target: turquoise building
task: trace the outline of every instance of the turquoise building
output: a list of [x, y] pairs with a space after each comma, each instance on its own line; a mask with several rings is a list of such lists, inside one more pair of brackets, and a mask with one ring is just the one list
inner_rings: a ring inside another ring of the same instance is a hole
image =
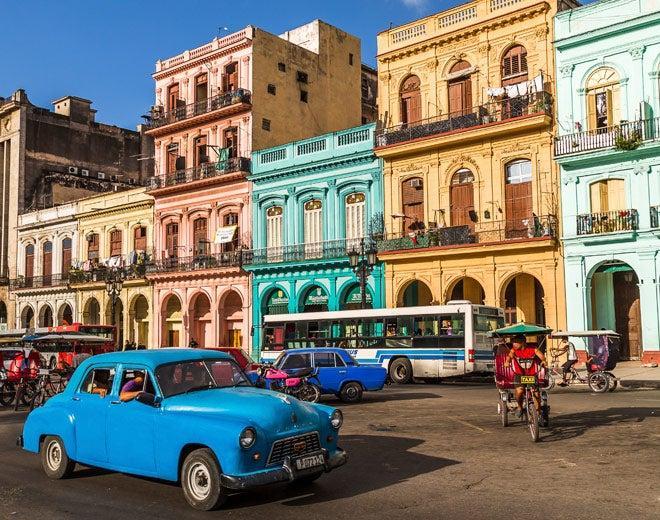
[[628, 359], [660, 360], [660, 253], [660, 2], [655, 0], [602, 0], [593, 4], [558, 13], [555, 19], [558, 134], [555, 141], [555, 157], [560, 167], [568, 329], [575, 330], [607, 328], [616, 330], [622, 335], [622, 355]]
[[[258, 351], [262, 338], [262, 317], [266, 314], [325, 311], [361, 308], [361, 293], [356, 276], [349, 264], [347, 251], [360, 247], [367, 236], [383, 232], [383, 200], [380, 162], [373, 152], [375, 124], [370, 124], [254, 152], [252, 156], [252, 235], [253, 249], [244, 268], [252, 272], [253, 350]], [[368, 280], [367, 303], [375, 308], [384, 306], [384, 268], [379, 261]]]

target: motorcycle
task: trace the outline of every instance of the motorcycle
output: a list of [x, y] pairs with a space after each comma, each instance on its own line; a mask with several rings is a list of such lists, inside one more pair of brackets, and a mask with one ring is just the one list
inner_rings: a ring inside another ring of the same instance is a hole
[[315, 378], [315, 370], [311, 368], [301, 370], [297, 370], [295, 376], [293, 376], [282, 370], [276, 368], [270, 365], [263, 365], [257, 370], [258, 378], [255, 385], [258, 386], [290, 395], [304, 401], [315, 403], [319, 401], [321, 394], [320, 387], [310, 381], [311, 378]]

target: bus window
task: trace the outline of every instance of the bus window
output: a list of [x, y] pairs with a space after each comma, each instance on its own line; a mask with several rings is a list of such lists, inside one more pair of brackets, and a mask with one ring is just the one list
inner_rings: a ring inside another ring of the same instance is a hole
[[424, 316], [422, 317], [416, 317], [414, 320], [414, 331], [415, 336], [438, 336], [438, 328], [437, 326], [438, 322], [435, 316]]
[[411, 316], [402, 316], [397, 318], [397, 325], [396, 336], [413, 336], [413, 325], [412, 321], [413, 321]]
[[379, 338], [384, 336], [385, 334], [386, 326], [385, 328], [384, 320], [380, 319], [376, 318], [378, 319], [373, 320], [373, 328], [372, 335], [373, 337], [377, 337]]
[[499, 328], [504, 327], [504, 318], [499, 316], [485, 315], [475, 312], [473, 315], [473, 326], [475, 332], [487, 332], [495, 330]]
[[450, 315], [441, 315], [437, 318], [440, 325], [440, 336], [464, 336], [464, 326], [465, 322], [464, 315], [460, 314], [452, 314]]
[[397, 322], [396, 318], [387, 318], [385, 321], [385, 332], [386, 336], [390, 337], [398, 335], [397, 334]]

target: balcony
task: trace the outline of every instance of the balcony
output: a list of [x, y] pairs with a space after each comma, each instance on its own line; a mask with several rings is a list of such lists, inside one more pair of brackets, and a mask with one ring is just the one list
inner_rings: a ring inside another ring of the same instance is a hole
[[246, 253], [245, 249], [227, 252], [195, 255], [196, 256], [176, 257], [172, 257], [150, 262], [147, 267], [147, 274], [151, 274], [200, 271], [223, 268], [230, 268], [241, 267], [243, 264], [243, 257]]
[[305, 243], [286, 246], [256, 249], [247, 251], [244, 251], [244, 264], [249, 265], [256, 265], [275, 264], [291, 262], [300, 262], [321, 260], [344, 259], [348, 260], [348, 256], [347, 251], [360, 247], [360, 239], [340, 239], [336, 240], [305, 244]]
[[577, 215], [577, 235], [595, 235], [620, 232], [633, 231], [638, 229], [639, 222], [637, 209], [627, 209], [623, 210]]
[[650, 209], [650, 218], [651, 228], [660, 228], [660, 205], [656, 206], [652, 206]]
[[476, 223], [474, 229], [467, 225], [438, 228], [431, 228], [423, 231], [407, 233], [396, 233], [388, 234], [377, 240], [377, 247], [379, 252], [386, 252], [443, 247], [479, 245], [534, 239], [545, 239], [556, 238], [558, 233], [558, 223], [555, 216], [550, 216], [533, 217], [519, 221], [512, 222], [500, 221]]
[[251, 105], [251, 91], [244, 89], [237, 89], [237, 90], [216, 95], [200, 101], [179, 106], [171, 110], [164, 112], [152, 111], [151, 120], [145, 125], [149, 134], [165, 133], [165, 131], [161, 132], [156, 132], [157, 130], [166, 126], [177, 124], [176, 128], [187, 126], [191, 126], [187, 123], [195, 124], [201, 119], [207, 119], [201, 116], [212, 114], [226, 116], [248, 109]]
[[223, 164], [217, 163], [206, 163], [200, 166], [177, 171], [166, 175], [155, 176], [147, 179], [147, 183], [146, 192], [159, 189], [184, 185], [188, 184], [195, 181], [215, 179], [230, 173], [240, 172], [249, 173], [251, 168], [251, 163], [250, 159], [242, 157], [236, 157], [230, 159]]
[[137, 280], [145, 278], [148, 264], [151, 262], [152, 255], [151, 251], [136, 251], [127, 255], [117, 255], [109, 258], [102, 262], [89, 262], [79, 263], [70, 269], [69, 276], [70, 284], [75, 285], [93, 283], [104, 283], [108, 272], [113, 269], [117, 269], [122, 272], [124, 280]]
[[489, 103], [466, 110], [459, 114], [446, 116], [438, 116], [407, 124], [403, 124], [379, 130], [376, 134], [376, 146], [380, 148], [437, 136], [497, 125], [505, 122], [538, 115], [552, 115], [552, 98], [548, 92], [540, 92]]
[[9, 281], [9, 287], [11, 291], [26, 289], [33, 289], [68, 286], [70, 278], [69, 273], [63, 273], [61, 274], [56, 274], [43, 276], [27, 277], [20, 277]]
[[555, 139], [555, 156], [560, 157], [572, 154], [609, 149], [613, 148], [619, 150], [634, 150], [645, 142], [660, 139], [660, 117], [649, 119], [627, 122], [617, 125], [594, 130], [558, 136]]

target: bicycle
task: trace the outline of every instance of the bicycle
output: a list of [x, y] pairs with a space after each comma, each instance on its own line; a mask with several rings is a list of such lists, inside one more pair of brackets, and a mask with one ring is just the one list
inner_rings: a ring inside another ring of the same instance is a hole
[[557, 383], [556, 380], [566, 383], [566, 386], [577, 385], [587, 385], [595, 393], [602, 393], [608, 391], [613, 391], [618, 387], [618, 382], [615, 376], [609, 372], [597, 371], [591, 372], [585, 368], [586, 373], [586, 377], [582, 376], [573, 365], [569, 368], [568, 379], [564, 380], [563, 370], [558, 359], [561, 354], [555, 348], [550, 351], [552, 359], [551, 365], [548, 369], [548, 390], [554, 388]]
[[[38, 378], [36, 384], [34, 397], [30, 402], [29, 407], [30, 411], [37, 407], [41, 406], [51, 397], [63, 391], [68, 381], [65, 376], [69, 372], [56, 370], [40, 369]], [[54, 374], [59, 376], [57, 379], [50, 377]]]

